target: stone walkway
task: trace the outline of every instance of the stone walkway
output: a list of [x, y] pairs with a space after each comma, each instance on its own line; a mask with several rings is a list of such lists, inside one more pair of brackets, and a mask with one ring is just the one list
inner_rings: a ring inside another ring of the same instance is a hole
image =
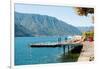
[[78, 61], [93, 61], [94, 59], [94, 42], [85, 41], [84, 43], [83, 41], [83, 48], [81, 53], [78, 59]]

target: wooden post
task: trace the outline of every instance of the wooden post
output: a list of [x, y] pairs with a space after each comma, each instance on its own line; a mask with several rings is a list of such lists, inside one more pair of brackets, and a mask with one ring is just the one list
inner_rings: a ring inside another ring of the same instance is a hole
[[58, 40], [58, 44], [62, 43], [61, 42], [61, 37], [59, 37]]
[[63, 54], [65, 57], [65, 45], [63, 45]]
[[68, 46], [68, 54], [69, 52], [69, 44]]

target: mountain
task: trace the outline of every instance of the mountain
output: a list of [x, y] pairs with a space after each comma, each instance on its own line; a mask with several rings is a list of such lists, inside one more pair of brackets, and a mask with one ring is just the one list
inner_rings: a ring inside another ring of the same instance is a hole
[[30, 31], [24, 27], [18, 24], [15, 24], [15, 36], [32, 36], [32, 35], [31, 31]]
[[88, 26], [90, 27], [76, 27], [82, 32], [87, 32], [95, 30], [94, 29], [94, 27], [92, 26]]
[[16, 37], [25, 36], [25, 37], [28, 36], [42, 36], [47, 35], [45, 36], [60, 35], [80, 35], [81, 33], [77, 28], [62, 21], [57, 19], [57, 18], [45, 15], [35, 14], [23, 13], [15, 12], [15, 18], [14, 16], [15, 22], [15, 35]]

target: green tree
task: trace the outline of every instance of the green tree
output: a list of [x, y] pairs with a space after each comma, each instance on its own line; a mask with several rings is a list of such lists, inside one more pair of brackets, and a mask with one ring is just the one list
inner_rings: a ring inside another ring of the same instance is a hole
[[89, 8], [79, 7], [75, 7], [76, 10], [78, 15], [83, 16], [87, 16], [89, 14], [94, 14], [94, 8]]
[[80, 7], [75, 7], [75, 9], [78, 15], [83, 16], [88, 16], [88, 14], [93, 14], [92, 18], [93, 24], [94, 22], [94, 8], [90, 8]]

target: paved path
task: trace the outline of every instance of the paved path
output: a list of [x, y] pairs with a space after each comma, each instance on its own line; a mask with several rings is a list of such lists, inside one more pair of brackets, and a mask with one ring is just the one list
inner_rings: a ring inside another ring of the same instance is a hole
[[94, 60], [94, 42], [85, 41], [84, 43], [83, 41], [83, 48], [81, 53], [78, 59], [78, 61], [90, 61]]

